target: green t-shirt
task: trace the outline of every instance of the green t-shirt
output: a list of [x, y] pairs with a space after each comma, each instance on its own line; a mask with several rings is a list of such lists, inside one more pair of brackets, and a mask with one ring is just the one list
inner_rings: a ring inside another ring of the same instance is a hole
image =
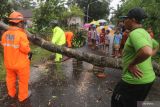
[[150, 57], [143, 62], [137, 65], [139, 69], [140, 69], [142, 73], [143, 71], [143, 77], [139, 79], [134, 77], [128, 70], [128, 66], [132, 61], [135, 57], [139, 49], [147, 45], [147, 46], [151, 46], [149, 47], [154, 48], [154, 47], [158, 46], [158, 44], [153, 38], [152, 40], [150, 36], [147, 31], [142, 28], [138, 28], [134, 30], [130, 33], [130, 34], [125, 44], [124, 48], [122, 61], [123, 65], [123, 67], [122, 80], [128, 83], [133, 84], [144, 84], [148, 83], [153, 82], [155, 78], [155, 74], [153, 70], [151, 59], [151, 57]]

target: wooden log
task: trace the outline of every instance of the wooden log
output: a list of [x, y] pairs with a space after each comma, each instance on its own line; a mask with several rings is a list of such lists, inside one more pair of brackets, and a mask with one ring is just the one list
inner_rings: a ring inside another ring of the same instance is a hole
[[[121, 59], [114, 58], [101, 56], [89, 53], [84, 52], [74, 49], [68, 48], [63, 46], [59, 46], [51, 43], [51, 42], [45, 40], [39, 36], [35, 34], [36, 35], [31, 34], [30, 32], [26, 31], [28, 35], [29, 40], [34, 44], [49, 51], [53, 52], [60, 53], [69, 57], [76, 58], [78, 60], [84, 61], [92, 64], [96, 66], [104, 67], [121, 68], [122, 68], [122, 63]], [[154, 68], [157, 75], [160, 75], [160, 65], [155, 62], [152, 63]], [[3, 29], [8, 29], [8, 25], [7, 25], [1, 21], [0, 22], [0, 27], [5, 28]]]

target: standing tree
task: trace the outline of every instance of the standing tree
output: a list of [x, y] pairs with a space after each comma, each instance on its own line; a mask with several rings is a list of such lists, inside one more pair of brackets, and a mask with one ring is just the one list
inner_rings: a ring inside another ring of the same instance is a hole
[[26, 0], [1, 0], [0, 7], [0, 12], [1, 10], [0, 15], [0, 19], [8, 17], [8, 13], [9, 14], [12, 12], [10, 11], [21, 9], [26, 9], [31, 8], [30, 3], [30, 1]]
[[32, 0], [28, 1], [30, 0], [12, 0], [14, 5], [14, 9], [18, 10], [19, 9], [31, 9], [31, 2], [30, 1]]
[[[86, 21], [88, 16], [89, 17], [89, 21], [92, 21], [93, 19], [97, 20], [98, 19], [104, 18], [105, 20], [109, 15], [109, 10], [110, 0], [76, 0], [76, 2], [83, 10], [86, 16], [85, 19]], [[89, 14], [87, 17], [87, 9]]]
[[49, 24], [52, 20], [56, 20], [60, 18], [58, 17], [61, 17], [61, 14], [64, 10], [64, 4], [65, 0], [46, 0], [46, 2], [40, 4], [40, 7], [34, 10], [34, 14], [33, 19], [34, 22], [36, 27], [36, 31], [41, 32], [41, 31], [45, 31], [49, 26]]
[[51, 31], [50, 28], [49, 23], [53, 20], [59, 20], [62, 24], [63, 22], [63, 26], [66, 26], [67, 24], [67, 19], [69, 19], [74, 16], [76, 16], [83, 17], [84, 15], [83, 11], [77, 6], [75, 5], [68, 5], [68, 8], [66, 8], [66, 4], [67, 4], [65, 0], [47, 0], [46, 2], [42, 3], [41, 3], [40, 7], [35, 10], [34, 13], [34, 18], [33, 18], [34, 20], [36, 31], [42, 33], [40, 32]]
[[11, 11], [12, 10], [12, 6], [10, 2], [7, 0], [1, 0], [0, 7], [0, 19], [1, 19], [8, 16], [8, 15]]
[[160, 7], [159, 8], [160, 2], [160, 0], [123, 0], [123, 2], [120, 8], [116, 11], [114, 12], [116, 13], [115, 18], [118, 18], [119, 16], [126, 15], [129, 10], [135, 7], [140, 7], [144, 9], [147, 13], [148, 14], [148, 18], [143, 22], [145, 26], [149, 26], [150, 25], [152, 26], [154, 31], [156, 32], [154, 33], [160, 33], [160, 23], [159, 25], [160, 21], [160, 11], [159, 13]]

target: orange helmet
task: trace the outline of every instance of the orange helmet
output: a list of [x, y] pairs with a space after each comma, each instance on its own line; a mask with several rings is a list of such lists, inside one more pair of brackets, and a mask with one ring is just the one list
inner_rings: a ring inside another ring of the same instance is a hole
[[14, 11], [14, 12], [11, 13], [9, 17], [9, 22], [18, 23], [24, 20], [24, 19], [23, 15], [19, 12]]

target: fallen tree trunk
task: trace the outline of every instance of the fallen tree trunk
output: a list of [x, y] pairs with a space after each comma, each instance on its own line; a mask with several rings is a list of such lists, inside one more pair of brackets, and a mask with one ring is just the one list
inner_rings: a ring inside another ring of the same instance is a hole
[[[122, 64], [121, 59], [119, 59], [108, 57], [101, 56], [89, 53], [84, 52], [77, 50], [61, 46], [59, 46], [55, 45], [48, 41], [47, 41], [40, 37], [36, 35], [34, 35], [27, 31], [29, 40], [34, 44], [43, 48], [49, 51], [54, 52], [60, 53], [69, 57], [76, 58], [78, 60], [85, 61], [92, 64], [96, 66], [106, 67], [121, 68], [122, 66]], [[154, 68], [157, 75], [160, 75], [160, 65], [155, 62], [152, 63]], [[2, 22], [0, 22], [0, 27], [3, 27], [4, 29], [8, 29], [8, 26]]]

